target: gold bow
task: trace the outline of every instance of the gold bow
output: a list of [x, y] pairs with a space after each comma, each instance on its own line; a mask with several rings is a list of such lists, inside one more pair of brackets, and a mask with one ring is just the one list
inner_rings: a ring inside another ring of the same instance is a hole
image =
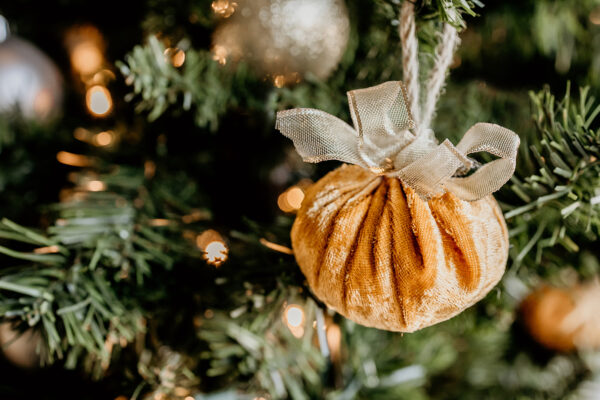
[[[277, 112], [276, 128], [293, 141], [298, 152], [306, 162], [319, 162], [327, 160], [337, 160], [358, 165], [376, 172], [399, 178], [424, 197], [430, 197], [448, 190], [464, 200], [477, 200], [498, 190], [514, 173], [517, 152], [520, 141], [515, 133], [498, 125], [486, 123], [477, 123], [467, 131], [456, 147], [447, 140], [438, 145], [426, 135], [415, 135], [410, 131], [415, 125], [411, 115], [402, 82], [390, 81], [373, 87], [348, 92], [348, 100], [355, 129], [340, 119], [320, 110], [301, 108]], [[473, 174], [464, 177], [456, 176], [458, 170], [462, 173], [468, 172], [475, 164], [466, 156], [481, 151], [489, 152], [499, 158], [478, 168]]]

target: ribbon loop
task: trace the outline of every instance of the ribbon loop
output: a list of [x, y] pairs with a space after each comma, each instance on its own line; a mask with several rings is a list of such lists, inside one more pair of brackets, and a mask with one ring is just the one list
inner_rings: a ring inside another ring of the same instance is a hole
[[301, 108], [277, 112], [276, 128], [285, 136], [293, 141], [296, 149], [305, 162], [317, 163], [328, 160], [337, 160], [362, 166], [367, 167], [359, 153], [358, 148], [359, 139], [356, 131], [345, 122], [327, 113], [316, 109]]
[[373, 87], [351, 91], [347, 93], [350, 110], [355, 129], [358, 133], [359, 137], [363, 138], [400, 135], [405, 131], [414, 127], [414, 122], [408, 108], [408, 102], [406, 98], [404, 86], [401, 81], [390, 81]]
[[[374, 87], [347, 92], [352, 118], [356, 130], [341, 120], [322, 111], [311, 109], [297, 109], [282, 111], [277, 114], [276, 128], [293, 141], [298, 152], [306, 162], [318, 162], [326, 160], [337, 160], [361, 166], [376, 171], [384, 171], [386, 175], [398, 177], [424, 197], [430, 197], [448, 190], [464, 200], [476, 200], [494, 192], [510, 179], [515, 169], [519, 138], [514, 132], [497, 125], [479, 122], [469, 129], [456, 147], [448, 139], [436, 147], [435, 143], [424, 136], [416, 136], [409, 131], [414, 125], [402, 83], [394, 80]], [[456, 176], [457, 171], [469, 171], [474, 164], [466, 155], [481, 151], [489, 152], [500, 158], [481, 167], [470, 176], [462, 177]]]

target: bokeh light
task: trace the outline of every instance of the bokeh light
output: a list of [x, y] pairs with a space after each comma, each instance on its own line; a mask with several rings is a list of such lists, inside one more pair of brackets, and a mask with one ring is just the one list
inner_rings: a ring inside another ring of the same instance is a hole
[[280, 195], [277, 202], [280, 209], [285, 212], [293, 212], [298, 210], [301, 206], [305, 196], [304, 192], [302, 188], [298, 186], [292, 186]]
[[89, 88], [86, 93], [86, 104], [88, 109], [92, 114], [96, 116], [101, 117], [108, 115], [112, 109], [112, 98], [110, 93], [104, 86], [96, 85]]
[[205, 231], [196, 237], [196, 246], [203, 251], [203, 257], [208, 263], [217, 267], [224, 263], [227, 259], [229, 250], [225, 242], [220, 234], [214, 230], [210, 229]]
[[283, 315], [285, 323], [290, 331], [295, 337], [299, 338], [303, 336], [304, 332], [304, 328], [305, 314], [303, 309], [299, 305], [293, 304], [289, 304], [286, 308]]
[[184, 51], [178, 48], [167, 48], [164, 52], [165, 59], [176, 68], [180, 67], [184, 64], [186, 56]]

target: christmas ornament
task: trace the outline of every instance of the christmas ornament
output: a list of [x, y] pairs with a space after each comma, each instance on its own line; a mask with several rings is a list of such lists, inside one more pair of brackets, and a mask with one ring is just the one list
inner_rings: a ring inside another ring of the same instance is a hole
[[310, 73], [322, 79], [326, 78], [336, 67], [341, 59], [349, 37], [349, 21], [346, 7], [342, 0], [241, 0], [235, 9], [219, 3], [219, 9], [235, 10], [222, 15], [226, 16], [231, 15], [215, 32], [213, 38], [213, 53], [216, 59], [223, 63], [228, 59], [238, 60], [242, 59], [248, 62], [260, 73], [270, 76], [278, 87], [296, 81], [305, 74]]
[[15, 365], [24, 368], [32, 368], [38, 365], [40, 358], [36, 348], [40, 345], [40, 336], [31, 329], [21, 333], [13, 329], [10, 323], [2, 323], [0, 326], [0, 343], [4, 357]]
[[538, 342], [549, 349], [566, 352], [577, 348], [584, 349], [600, 349], [600, 319], [597, 308], [600, 303], [600, 284], [595, 282], [590, 284], [578, 285], [568, 288], [559, 288], [544, 286], [538, 289], [528, 296], [521, 304], [521, 310], [525, 326], [533, 338]]
[[8, 25], [5, 19], [0, 16], [0, 29], [4, 34], [0, 35], [0, 113], [9, 113], [17, 110], [22, 117], [40, 122], [45, 121], [57, 115], [60, 109], [62, 98], [62, 78], [56, 66], [48, 57], [30, 43], [17, 37], [8, 35]]
[[[491, 193], [499, 189], [510, 177], [514, 171], [519, 138], [512, 131], [493, 124], [479, 123], [470, 128], [456, 147], [446, 140], [438, 146], [428, 126], [457, 40], [455, 29], [447, 25], [437, 52], [436, 62], [428, 81], [428, 99], [419, 113], [416, 57], [410, 57], [412, 37], [402, 38], [405, 55], [404, 76], [408, 81], [408, 94], [401, 82], [389, 82], [370, 88], [348, 92], [351, 115], [355, 129], [333, 116], [319, 110], [297, 109], [278, 112], [276, 127], [286, 136], [292, 139], [299, 153], [307, 163], [334, 159], [349, 163], [328, 174], [307, 191], [291, 232], [292, 244], [296, 258], [314, 293], [329, 306], [354, 321], [365, 325], [394, 331], [411, 332], [450, 318], [484, 297], [503, 275], [508, 253], [508, 235], [503, 216]], [[467, 175], [476, 164], [466, 155], [484, 150], [500, 157]], [[403, 15], [414, 17], [411, 3], [404, 2]], [[417, 124], [413, 119], [413, 115], [419, 116]]]

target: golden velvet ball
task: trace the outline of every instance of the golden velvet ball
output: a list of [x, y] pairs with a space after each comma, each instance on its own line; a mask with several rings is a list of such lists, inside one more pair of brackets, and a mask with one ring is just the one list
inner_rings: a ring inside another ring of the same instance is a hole
[[596, 283], [584, 285], [578, 285], [568, 288], [559, 288], [544, 286], [531, 293], [521, 304], [521, 313], [525, 327], [536, 341], [548, 349], [564, 352], [572, 351], [577, 348], [590, 349], [600, 349], [600, 318], [597, 311], [597, 307], [600, 302], [600, 286]]
[[292, 243], [297, 261], [315, 295], [330, 307], [346, 317], [362, 325], [393, 331], [412, 332], [451, 318], [483, 298], [503, 276], [508, 255], [508, 235], [503, 216], [494, 198], [490, 195], [474, 202], [462, 201], [449, 192], [426, 201], [398, 179], [374, 174], [360, 166], [344, 165], [325, 176], [308, 190], [291, 232]]

